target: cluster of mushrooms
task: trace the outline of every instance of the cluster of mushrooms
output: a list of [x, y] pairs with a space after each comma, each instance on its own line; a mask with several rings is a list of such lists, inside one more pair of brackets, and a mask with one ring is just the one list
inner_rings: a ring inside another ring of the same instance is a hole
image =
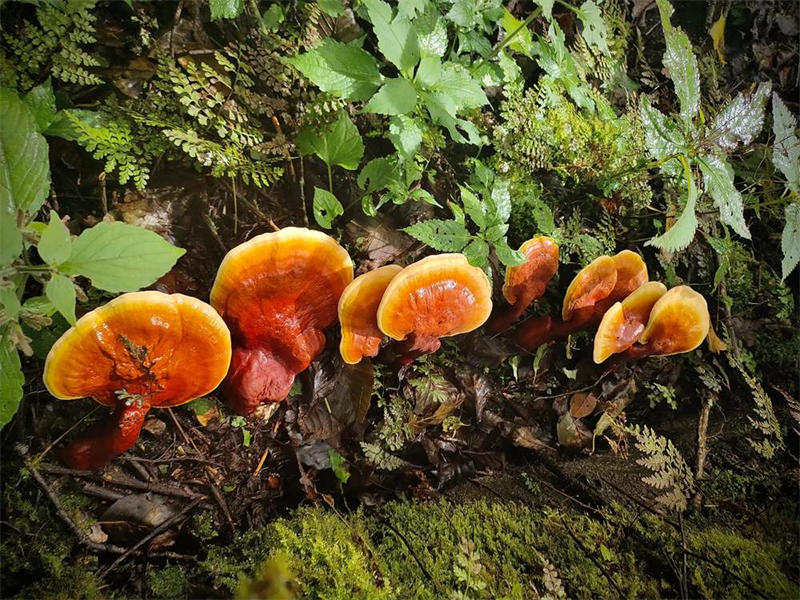
[[[210, 294], [210, 305], [189, 296], [151, 291], [127, 293], [84, 315], [53, 346], [46, 359], [43, 382], [53, 396], [63, 399], [91, 398], [114, 409], [113, 416], [68, 444], [62, 453], [63, 462], [76, 469], [98, 469], [134, 445], [151, 407], [175, 407], [202, 396], [222, 385], [222, 396], [233, 411], [250, 416], [263, 402], [280, 402], [288, 396], [295, 378], [323, 351], [327, 340], [324, 331], [338, 321], [341, 325], [340, 355], [349, 365], [377, 355], [385, 336], [394, 340], [392, 351], [398, 363], [405, 364], [440, 347], [440, 338], [473, 331], [488, 321], [490, 332], [506, 331], [545, 290], [558, 268], [558, 247], [549, 237], [536, 237], [520, 247], [528, 262], [507, 269], [503, 295], [510, 304], [492, 313], [492, 287], [488, 276], [459, 253], [428, 256], [404, 268], [389, 264], [354, 278], [352, 261], [345, 249], [325, 233], [289, 226], [277, 232], [262, 234], [231, 250], [222, 261]], [[517, 343], [528, 350], [558, 337], [599, 324], [593, 354], [598, 363], [619, 352], [628, 358], [686, 352], [698, 346], [708, 333], [710, 320], [704, 298], [685, 285], [668, 290], [660, 283], [648, 281], [646, 265], [639, 255], [625, 250], [613, 257], [600, 257], [579, 272], [568, 288], [560, 317], [536, 317], [521, 324], [515, 333]]]

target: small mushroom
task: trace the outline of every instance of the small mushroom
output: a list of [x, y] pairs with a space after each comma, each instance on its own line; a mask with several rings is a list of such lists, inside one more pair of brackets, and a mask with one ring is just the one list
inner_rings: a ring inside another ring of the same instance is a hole
[[231, 339], [227, 326], [211, 306], [195, 298], [179, 294], [168, 295], [157, 291], [146, 291], [125, 294], [86, 314], [53, 345], [46, 359], [44, 370], [44, 382], [51, 395], [61, 399], [93, 398], [98, 402], [115, 409], [111, 420], [101, 423], [68, 445], [61, 455], [70, 467], [80, 469], [98, 469], [135, 444], [150, 407], [171, 407], [185, 403], [211, 392], [225, 377], [231, 358]]
[[602, 319], [595, 336], [593, 358], [595, 363], [600, 364], [610, 356], [627, 350], [638, 340], [645, 328], [651, 311], [654, 305], [667, 291], [666, 287], [660, 282], [647, 282], [642, 285], [634, 292], [620, 302], [616, 302], [605, 314]]
[[378, 327], [377, 318], [377, 310], [387, 286], [403, 268], [397, 265], [387, 265], [356, 277], [343, 291], [338, 304], [338, 314], [342, 332], [340, 351], [343, 360], [349, 364], [357, 364], [364, 356], [373, 357], [377, 355], [383, 334]]
[[482, 270], [469, 264], [463, 254], [444, 254], [427, 257], [405, 268], [392, 279], [385, 291], [377, 312], [377, 320], [380, 331], [395, 340], [403, 340], [402, 344], [397, 345], [401, 363], [408, 364], [418, 356], [438, 350], [441, 338], [468, 332], [480, 327], [489, 317], [492, 306], [490, 281]]
[[490, 322], [489, 331], [494, 334], [503, 331], [513, 324], [525, 311], [531, 303], [543, 295], [549, 282], [555, 274], [558, 268], [559, 254], [557, 244], [550, 238], [546, 236], [540, 236], [529, 240], [522, 244], [519, 251], [525, 255], [528, 260], [524, 264], [506, 267], [505, 281], [502, 291], [504, 297], [510, 305], [497, 312]]
[[337, 305], [342, 292], [353, 279], [352, 261], [346, 251], [332, 238], [320, 232], [302, 228], [288, 227], [279, 231], [260, 235], [232, 249], [221, 262], [211, 293], [211, 303], [231, 329], [233, 352], [230, 371], [223, 385], [224, 397], [231, 408], [243, 415], [251, 414], [263, 401], [281, 401], [287, 397], [297, 374], [303, 371], [324, 348], [326, 340], [323, 330], [338, 321]]

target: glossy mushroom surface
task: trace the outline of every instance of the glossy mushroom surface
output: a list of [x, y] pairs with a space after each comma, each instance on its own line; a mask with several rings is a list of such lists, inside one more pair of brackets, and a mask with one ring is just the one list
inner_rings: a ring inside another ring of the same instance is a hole
[[647, 325], [638, 342], [652, 355], [667, 356], [691, 351], [698, 347], [707, 336], [710, 328], [710, 317], [705, 298], [688, 286], [682, 285], [671, 289], [653, 305]]
[[639, 338], [644, 330], [653, 306], [667, 291], [665, 286], [659, 282], [646, 282], [621, 302], [616, 302], [604, 315], [596, 333], [594, 341], [593, 358], [595, 363], [599, 364], [610, 356], [624, 351], [631, 347]]
[[112, 421], [100, 424], [86, 435], [69, 445], [64, 452], [64, 460], [75, 468], [91, 469], [101, 467], [136, 441], [148, 410], [152, 407], [170, 407], [186, 403], [213, 390], [225, 377], [231, 357], [231, 340], [227, 325], [209, 305], [197, 299], [179, 294], [167, 295], [156, 290], [125, 294], [86, 314], [53, 345], [45, 362], [44, 383], [52, 395], [61, 399], [93, 398], [104, 405], [117, 407]]
[[224, 383], [224, 397], [232, 408], [241, 414], [250, 414], [262, 401], [281, 401], [288, 395], [296, 375], [308, 367], [311, 361], [323, 350], [325, 343], [324, 329], [335, 323], [338, 317], [337, 306], [342, 292], [353, 279], [352, 261], [346, 251], [332, 238], [320, 232], [302, 228], [288, 227], [279, 231], [260, 235], [231, 250], [221, 264], [211, 292], [211, 303], [230, 327], [234, 348], [230, 371]]
[[573, 319], [584, 320], [593, 310], [596, 304], [609, 296], [615, 288], [617, 281], [617, 264], [613, 258], [606, 256], [601, 256], [579, 271], [570, 284], [565, 294], [562, 309], [562, 321], [569, 321]]
[[357, 364], [364, 356], [373, 357], [377, 355], [383, 335], [378, 326], [377, 319], [377, 310], [387, 286], [398, 273], [402, 271], [402, 267], [395, 265], [387, 265], [356, 277], [344, 290], [339, 300], [338, 313], [342, 334], [340, 346], [340, 353], [344, 361], [349, 364]]
[[463, 254], [442, 254], [425, 258], [405, 268], [392, 279], [385, 291], [377, 312], [377, 320], [380, 330], [392, 339], [408, 341], [405, 350], [417, 355], [436, 351], [440, 346], [440, 338], [472, 331], [483, 324], [490, 315], [492, 306], [490, 281], [482, 270], [469, 264]]

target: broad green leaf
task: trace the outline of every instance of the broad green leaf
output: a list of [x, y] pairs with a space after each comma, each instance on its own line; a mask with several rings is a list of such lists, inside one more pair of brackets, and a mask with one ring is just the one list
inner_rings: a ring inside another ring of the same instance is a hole
[[51, 316], [56, 312], [56, 308], [46, 296], [34, 296], [26, 300], [23, 305], [26, 310], [27, 311], [41, 315], [47, 316]]
[[352, 100], [365, 100], [373, 95], [382, 82], [378, 64], [374, 57], [360, 48], [339, 42], [331, 38], [326, 38], [317, 47], [306, 53], [285, 60], [294, 66], [323, 91]]
[[344, 213], [343, 207], [337, 198], [330, 192], [315, 186], [313, 201], [313, 212], [315, 220], [320, 226], [327, 229], [331, 228], [333, 220], [338, 216]]
[[364, 109], [366, 112], [370, 112], [392, 116], [406, 114], [412, 111], [416, 105], [417, 101], [417, 94], [415, 89], [410, 81], [402, 77], [394, 79], [389, 79], [371, 99]]
[[391, 18], [392, 8], [382, 0], [364, 0], [374, 32], [378, 39], [378, 47], [382, 54], [402, 72], [406, 72], [416, 65], [420, 57], [420, 52], [416, 29], [405, 14], [399, 13]]
[[569, 95], [577, 105], [590, 111], [595, 111], [595, 104], [588, 92], [588, 86], [580, 74], [575, 60], [566, 46], [565, 36], [555, 20], [548, 28], [548, 37], [549, 41], [543, 38], [534, 43], [534, 49], [539, 65], [549, 76], [553, 82], [557, 82], [563, 85]]
[[343, 13], [345, 9], [344, 5], [342, 0], [318, 0], [317, 4], [322, 11], [326, 14], [333, 17], [337, 17]]
[[43, 133], [49, 136], [60, 137], [67, 140], [74, 141], [79, 139], [81, 131], [76, 122], [84, 125], [89, 128], [103, 128], [108, 124], [109, 118], [103, 113], [95, 111], [80, 109], [64, 109], [56, 113], [54, 119], [48, 127]]
[[473, 238], [464, 248], [462, 252], [463, 254], [471, 265], [483, 268], [487, 267], [489, 255], [489, 246], [485, 240], [478, 238]]
[[672, 120], [650, 104], [649, 98], [642, 96], [639, 113], [645, 136], [644, 142], [651, 157], [657, 160], [662, 160], [668, 157], [687, 152], [687, 143], [683, 135], [677, 126]]
[[60, 271], [68, 275], [80, 275], [90, 279], [94, 287], [111, 292], [126, 292], [135, 291], [151, 284], [170, 270], [185, 251], [170, 244], [157, 234], [149, 230], [119, 222], [102, 222], [82, 232], [72, 243], [72, 252], [68, 261], [60, 266]]
[[465, 224], [465, 213], [463, 208], [454, 202], [448, 200], [447, 204], [453, 214], [454, 220], [461, 224]]
[[[3, 214], [2, 232], [6, 235], [11, 229], [7, 221], [12, 215], [16, 223], [16, 209], [31, 213], [36, 212], [45, 200], [50, 186], [50, 174], [47, 142], [43, 136], [39, 133], [31, 110], [17, 95], [15, 91], [5, 88], [0, 88], [0, 157], [0, 210]], [[12, 243], [2, 241], [4, 260], [16, 244], [16, 236]]]
[[683, 211], [680, 216], [667, 231], [645, 243], [645, 245], [651, 245], [663, 250], [671, 252], [676, 252], [685, 248], [690, 244], [694, 237], [697, 226], [697, 221], [695, 212], [697, 193], [693, 179], [690, 175], [687, 185], [687, 199]]
[[0, 428], [9, 423], [18, 409], [23, 393], [24, 376], [21, 369], [21, 364], [18, 352], [9, 335], [5, 333], [0, 338], [0, 387]]
[[45, 294], [47, 298], [64, 317], [70, 325], [74, 325], [76, 321], [75, 311], [76, 299], [76, 292], [73, 283], [71, 279], [55, 272], [45, 286]]
[[422, 15], [417, 17], [414, 21], [414, 26], [417, 30], [418, 44], [421, 57], [430, 56], [442, 57], [446, 54], [448, 47], [448, 39], [447, 26], [445, 21], [439, 14], [437, 10], [431, 8]]
[[17, 320], [20, 311], [21, 305], [17, 292], [18, 284], [12, 280], [10, 285], [5, 285], [0, 288], [0, 313], [12, 320]]
[[751, 237], [745, 221], [743, 212], [744, 208], [741, 194], [734, 186], [734, 170], [726, 161], [715, 155], [704, 155], [696, 158], [704, 177], [705, 188], [719, 210], [722, 222], [729, 226], [739, 235], [747, 239]]
[[453, 118], [458, 111], [481, 107], [489, 102], [479, 82], [472, 78], [468, 70], [459, 64], [447, 62], [442, 67], [441, 76], [437, 82], [429, 88], [432, 94]]
[[242, 12], [244, 8], [244, 0], [209, 0], [209, 5], [211, 13], [211, 19], [216, 20], [221, 18], [230, 19], [238, 17]]
[[440, 58], [436, 56], [429, 56], [421, 59], [416, 72], [416, 80], [421, 87], [428, 88], [434, 86], [441, 76], [442, 67], [442, 63]]
[[[285, 19], [285, 13], [279, 2], [271, 5], [261, 16], [262, 25], [267, 29], [274, 32]], [[327, 12], [324, 6], [325, 2], [318, 2], [320, 9]], [[329, 0], [329, 3], [336, 4], [336, 0]], [[341, 6], [341, 0], [337, 3]]]
[[782, 280], [785, 280], [800, 261], [800, 203], [793, 203], [785, 207], [785, 215], [786, 221], [782, 235], [781, 242], [781, 246], [783, 254], [782, 265]]
[[495, 251], [500, 262], [507, 266], [517, 266], [523, 264], [527, 261], [527, 257], [520, 251], [511, 249], [506, 242], [503, 240], [494, 244]]
[[608, 36], [608, 32], [606, 24], [597, 5], [593, 0], [586, 0], [580, 7], [578, 13], [583, 24], [582, 36], [589, 45], [598, 49], [606, 55], [610, 55], [610, 50], [607, 43]]
[[510, 192], [510, 183], [507, 179], [497, 178], [492, 189], [491, 196], [496, 214], [497, 218], [504, 223], [509, 219], [512, 207]]
[[734, 149], [739, 144], [748, 145], [762, 131], [764, 119], [766, 102], [771, 90], [771, 82], [760, 83], [754, 92], [741, 92], [723, 108], [713, 121], [708, 136], [721, 148], [728, 151]]
[[461, 187], [460, 190], [462, 203], [467, 214], [470, 218], [481, 230], [485, 228], [487, 223], [484, 205], [472, 191], [465, 187]]
[[23, 99], [30, 109], [36, 122], [38, 131], [43, 133], [48, 128], [55, 118], [56, 112], [56, 105], [50, 77], [45, 82], [30, 90]]
[[391, 183], [396, 181], [395, 167], [390, 160], [384, 157], [371, 159], [362, 169], [358, 176], [357, 181], [360, 188], [369, 193], [384, 189]]
[[549, 21], [552, 20], [552, 11], [555, 1], [556, 0], [535, 0], [535, 3], [541, 7], [542, 11], [542, 16]]
[[0, 204], [0, 267], [4, 267], [8, 265], [21, 254], [23, 247], [23, 235], [17, 226], [17, 211], [15, 207], [11, 206], [10, 207]]
[[447, 252], [460, 252], [473, 237], [462, 223], [452, 220], [444, 220], [434, 219], [416, 223], [401, 230], [436, 250]]
[[796, 194], [800, 194], [800, 139], [796, 136], [797, 120], [784, 104], [777, 94], [773, 94], [773, 130], [775, 138], [773, 149], [773, 163], [783, 174], [786, 178], [789, 189]]
[[672, 13], [672, 8], [667, 0], [659, 0], [657, 4], [660, 12], [666, 41], [666, 50], [663, 57], [663, 63], [674, 85], [676, 94], [680, 103], [680, 115], [685, 124], [689, 125], [698, 111], [700, 102], [700, 82], [696, 56], [694, 55], [691, 42], [686, 34], [678, 28], [672, 27], [669, 20]]
[[69, 258], [71, 251], [71, 238], [68, 230], [55, 211], [51, 210], [48, 223], [41, 236], [37, 248], [39, 254], [43, 261], [50, 265], [56, 266], [64, 262]]
[[513, 33], [514, 37], [507, 47], [526, 56], [533, 57], [534, 47], [531, 30], [527, 27], [523, 21], [516, 18], [506, 9], [504, 9], [504, 15], [501, 22], [505, 35], [505, 39], [508, 39]]
[[348, 170], [356, 170], [364, 153], [364, 144], [356, 126], [352, 122], [345, 112], [341, 111], [336, 120], [321, 131], [307, 125], [299, 134], [296, 139], [297, 146], [301, 153], [306, 154], [314, 153], [329, 166], [340, 166]]
[[392, 119], [389, 124], [389, 132], [387, 136], [394, 145], [397, 150], [400, 157], [404, 160], [412, 160], [422, 142], [423, 136], [423, 131], [418, 120], [408, 116], [400, 116]]

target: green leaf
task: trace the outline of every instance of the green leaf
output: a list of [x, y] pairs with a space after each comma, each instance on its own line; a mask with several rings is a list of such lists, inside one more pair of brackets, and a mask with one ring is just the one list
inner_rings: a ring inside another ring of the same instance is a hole
[[721, 158], [715, 155], [704, 155], [696, 158], [704, 177], [704, 183], [706, 191], [712, 198], [719, 211], [722, 222], [728, 225], [739, 235], [747, 239], [751, 238], [750, 233], [744, 219], [742, 194], [734, 187], [734, 172], [732, 167]]
[[367, 193], [371, 193], [380, 190], [384, 189], [396, 180], [396, 171], [395, 166], [390, 160], [385, 157], [380, 157], [371, 160], [365, 165], [359, 174], [357, 180], [359, 187]]
[[378, 63], [372, 55], [357, 47], [339, 42], [331, 38], [326, 38], [316, 48], [306, 53], [285, 60], [294, 66], [323, 91], [352, 100], [365, 100], [373, 95], [382, 82]]
[[763, 127], [766, 102], [771, 90], [771, 83], [760, 83], [755, 91], [747, 93], [741, 92], [723, 108], [713, 121], [708, 135], [721, 148], [727, 151], [733, 150], [739, 144], [749, 145], [761, 131]]
[[532, 214], [535, 221], [540, 232], [549, 235], [555, 230], [555, 226], [554, 217], [551, 209], [543, 200], [536, 198], [531, 203]]
[[389, 79], [371, 99], [364, 109], [366, 112], [370, 112], [387, 115], [402, 115], [411, 112], [417, 104], [417, 94], [415, 89], [410, 81], [402, 77], [394, 79]]
[[315, 220], [321, 227], [328, 229], [330, 228], [334, 219], [345, 212], [338, 199], [330, 192], [315, 186], [313, 201], [313, 212]]
[[785, 280], [800, 261], [800, 203], [793, 203], [785, 207], [785, 215], [786, 221], [782, 235], [781, 242], [781, 246], [783, 254], [782, 267], [782, 280]]
[[425, 88], [433, 87], [440, 78], [442, 69], [442, 63], [440, 58], [436, 56], [429, 56], [421, 59], [416, 72], [416, 80], [418, 84]]
[[586, 0], [580, 7], [578, 13], [583, 24], [582, 36], [589, 45], [598, 49], [607, 55], [610, 55], [610, 50], [607, 43], [608, 33], [607, 27], [599, 8], [593, 0]]
[[788, 187], [796, 194], [800, 194], [800, 141], [796, 135], [797, 123], [795, 116], [791, 113], [777, 94], [773, 94], [773, 130], [775, 138], [773, 149], [773, 164], [786, 176]]
[[412, 160], [422, 142], [423, 136], [423, 131], [418, 120], [407, 116], [399, 116], [391, 120], [389, 124], [389, 132], [387, 136], [394, 145], [403, 160]]
[[662, 61], [673, 82], [676, 94], [680, 103], [680, 116], [688, 126], [698, 111], [700, 102], [700, 82], [696, 56], [694, 55], [692, 45], [687, 35], [681, 29], [672, 27], [669, 20], [673, 9], [667, 0], [658, 0], [657, 4], [660, 12], [666, 41], [666, 50]]
[[541, 7], [542, 11], [542, 16], [549, 21], [552, 20], [552, 11], [555, 1], [556, 0], [535, 0], [536, 3]]
[[43, 261], [50, 265], [56, 266], [64, 262], [69, 258], [71, 251], [71, 238], [68, 230], [55, 211], [51, 210], [48, 223], [41, 236], [37, 246], [38, 252]]
[[81, 131], [76, 122], [82, 124], [88, 128], [103, 128], [108, 124], [109, 120], [105, 114], [100, 112], [81, 109], [65, 109], [57, 112], [52, 122], [44, 132], [45, 135], [59, 137], [71, 141], [75, 141], [79, 139]]
[[502, 240], [498, 242], [495, 242], [494, 247], [498, 258], [505, 266], [517, 266], [523, 264], [527, 261], [527, 257], [522, 252], [513, 249], [508, 246], [507, 242]]
[[[682, 213], [678, 219], [673, 223], [672, 227], [660, 235], [646, 242], [645, 245], [651, 245], [663, 250], [671, 252], [677, 252], [687, 247], [693, 239], [697, 226], [697, 222], [695, 211], [697, 193], [693, 178], [689, 175], [687, 186], [687, 200]], [[688, 171], [688, 162], [686, 166]]]
[[21, 364], [18, 352], [7, 332], [0, 337], [0, 372], [2, 376], [0, 380], [0, 428], [9, 423], [18, 409], [23, 393], [24, 376], [21, 369]]
[[64, 317], [70, 325], [74, 325], [76, 321], [75, 311], [76, 299], [76, 292], [73, 283], [71, 279], [55, 272], [45, 286], [45, 294], [47, 298]]
[[458, 111], [481, 107], [489, 102], [479, 82], [472, 78], [468, 70], [459, 64], [448, 62], [443, 64], [440, 78], [434, 85], [428, 88], [439, 102], [452, 116], [456, 116]]
[[298, 135], [296, 141], [299, 151], [304, 154], [315, 154], [329, 166], [340, 166], [348, 170], [356, 170], [364, 153], [364, 144], [356, 126], [352, 122], [345, 112], [341, 111], [336, 120], [320, 132], [307, 125]]
[[90, 278], [94, 287], [111, 292], [128, 292], [137, 290], [151, 284], [170, 270], [185, 251], [170, 244], [157, 234], [149, 230], [119, 222], [102, 222], [82, 232], [72, 243], [72, 252], [69, 260], [60, 266], [60, 270], [67, 275], [79, 275]]
[[478, 238], [473, 238], [464, 248], [462, 252], [470, 264], [482, 268], [488, 267], [489, 247], [485, 240]]
[[472, 191], [465, 187], [461, 187], [460, 190], [462, 203], [467, 214], [470, 218], [481, 230], [485, 228], [487, 223], [484, 205]]
[[686, 152], [687, 146], [686, 140], [675, 123], [656, 108], [651, 106], [649, 98], [642, 96], [639, 114], [644, 130], [645, 137], [644, 142], [651, 157], [657, 160], [662, 160], [668, 157]]
[[503, 223], [507, 222], [510, 216], [512, 206], [510, 192], [510, 182], [506, 179], [497, 178], [491, 192], [491, 199], [496, 217]]
[[30, 109], [34, 117], [39, 132], [44, 132], [54, 120], [56, 113], [56, 103], [50, 77], [45, 82], [30, 90], [23, 99]]
[[447, 252], [460, 252], [473, 237], [462, 223], [452, 220], [445, 220], [433, 219], [416, 223], [401, 230], [436, 250]]
[[[278, 27], [285, 19], [285, 13], [279, 2], [271, 5], [261, 16], [261, 21], [264, 27], [271, 31], [275, 31]], [[323, 5], [327, 2], [318, 2], [318, 4], [323, 11], [327, 12]], [[327, 4], [336, 4], [336, 0], [328, 0]], [[338, 3], [341, 8], [341, 0]]]
[[0, 267], [4, 267], [8, 265], [21, 254], [23, 247], [23, 235], [17, 226], [17, 212], [16, 208], [12, 206], [8, 207], [0, 203]]
[[440, 15], [437, 10], [431, 8], [422, 15], [417, 17], [414, 22], [414, 25], [417, 30], [418, 43], [421, 57], [431, 56], [442, 57], [446, 54], [448, 47], [448, 39], [447, 26], [445, 21]]
[[506, 9], [504, 9], [504, 15], [501, 22], [505, 35], [505, 40], [513, 33], [514, 37], [507, 47], [528, 57], [532, 57], [534, 52], [534, 47], [531, 30], [525, 25], [523, 21], [516, 18]]
[[[0, 212], [4, 213], [4, 220], [13, 217], [16, 223], [16, 209], [31, 213], [36, 212], [44, 202], [50, 187], [50, 174], [47, 142], [37, 129], [35, 121], [30, 109], [17, 95], [15, 91], [5, 88], [0, 88], [0, 177]], [[16, 236], [13, 243], [3, 242], [2, 247], [6, 258], [12, 247], [16, 245]], [[1, 225], [4, 234], [11, 229], [7, 221]]]
[[322, 11], [326, 14], [332, 17], [337, 17], [343, 13], [345, 9], [342, 0], [318, 0], [317, 4]]
[[209, 0], [209, 5], [211, 13], [211, 19], [215, 20], [223, 18], [230, 19], [238, 17], [242, 12], [244, 8], [244, 0]]
[[328, 451], [328, 455], [331, 468], [336, 477], [342, 484], [346, 484], [350, 477], [350, 474], [347, 466], [347, 462], [342, 455], [338, 453], [335, 449], [331, 448]]
[[399, 13], [392, 18], [392, 8], [382, 0], [364, 0], [370, 20], [373, 25], [373, 30], [378, 39], [378, 48], [388, 61], [394, 64], [401, 72], [405, 72], [414, 67], [420, 59], [420, 52], [416, 29], [412, 25], [409, 19], [405, 14]]
[[[21, 306], [18, 294], [18, 283], [12, 279], [11, 284], [0, 287], [0, 310], [4, 315], [12, 320], [17, 320]], [[17, 276], [21, 278], [23, 276]]]

